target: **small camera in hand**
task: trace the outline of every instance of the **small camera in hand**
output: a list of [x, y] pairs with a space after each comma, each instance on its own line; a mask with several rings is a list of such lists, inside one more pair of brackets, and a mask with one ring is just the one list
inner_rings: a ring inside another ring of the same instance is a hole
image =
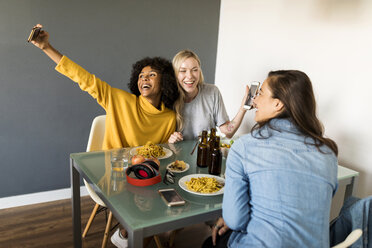
[[40, 33], [41, 29], [40, 27], [34, 27], [31, 31], [31, 32], [27, 40], [27, 42], [29, 42], [36, 39]]

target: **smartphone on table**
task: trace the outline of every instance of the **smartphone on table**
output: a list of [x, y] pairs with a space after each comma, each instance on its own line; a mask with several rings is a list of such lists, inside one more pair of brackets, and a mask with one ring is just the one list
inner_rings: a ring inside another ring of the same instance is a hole
[[252, 82], [249, 89], [249, 93], [245, 103], [244, 106], [244, 108], [249, 110], [252, 109], [253, 105], [253, 99], [256, 95], [259, 89], [260, 83], [261, 82]]
[[183, 205], [185, 204], [185, 200], [179, 195], [175, 189], [159, 189], [158, 191], [164, 201], [167, 205], [168, 206], [176, 206]]
[[30, 42], [31, 40], [35, 40], [39, 34], [41, 30], [41, 28], [39, 27], [34, 27], [31, 31], [31, 32], [27, 40], [27, 42]]

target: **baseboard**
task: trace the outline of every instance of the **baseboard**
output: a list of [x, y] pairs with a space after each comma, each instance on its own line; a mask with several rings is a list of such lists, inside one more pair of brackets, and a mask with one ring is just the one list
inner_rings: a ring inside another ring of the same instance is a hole
[[[50, 191], [40, 192], [15, 196], [0, 198], [0, 209], [4, 209], [9, 208], [22, 206], [41, 203], [59, 200], [67, 199], [71, 198], [71, 188], [66, 188], [64, 189], [54, 190]], [[84, 185], [80, 187], [80, 192], [81, 196], [85, 196], [89, 194], [88, 193]]]

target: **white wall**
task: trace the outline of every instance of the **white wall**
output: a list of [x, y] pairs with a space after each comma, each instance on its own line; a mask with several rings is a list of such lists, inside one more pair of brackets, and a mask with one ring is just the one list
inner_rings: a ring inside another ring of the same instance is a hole
[[[372, 195], [372, 145], [372, 102], [372, 82], [371, 78], [372, 56], [372, 1], [364, 0], [222, 0], [221, 8], [216, 72], [216, 84], [221, 90], [228, 113], [232, 119], [237, 111], [244, 92], [244, 85], [252, 81], [263, 81], [270, 70], [285, 69], [297, 69], [306, 72], [312, 81], [318, 105], [318, 114], [326, 129], [326, 135], [335, 140], [339, 147], [339, 164], [343, 165], [360, 172], [357, 195], [361, 197]], [[253, 123], [253, 111], [247, 114], [239, 133], [248, 132]]]

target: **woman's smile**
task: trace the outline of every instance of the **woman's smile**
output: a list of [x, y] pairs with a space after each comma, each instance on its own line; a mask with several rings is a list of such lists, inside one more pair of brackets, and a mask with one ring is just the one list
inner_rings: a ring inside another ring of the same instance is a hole
[[195, 59], [190, 57], [184, 60], [179, 69], [177, 78], [182, 88], [183, 88], [187, 95], [196, 95], [198, 91], [197, 87], [200, 79], [200, 68], [198, 63]]

